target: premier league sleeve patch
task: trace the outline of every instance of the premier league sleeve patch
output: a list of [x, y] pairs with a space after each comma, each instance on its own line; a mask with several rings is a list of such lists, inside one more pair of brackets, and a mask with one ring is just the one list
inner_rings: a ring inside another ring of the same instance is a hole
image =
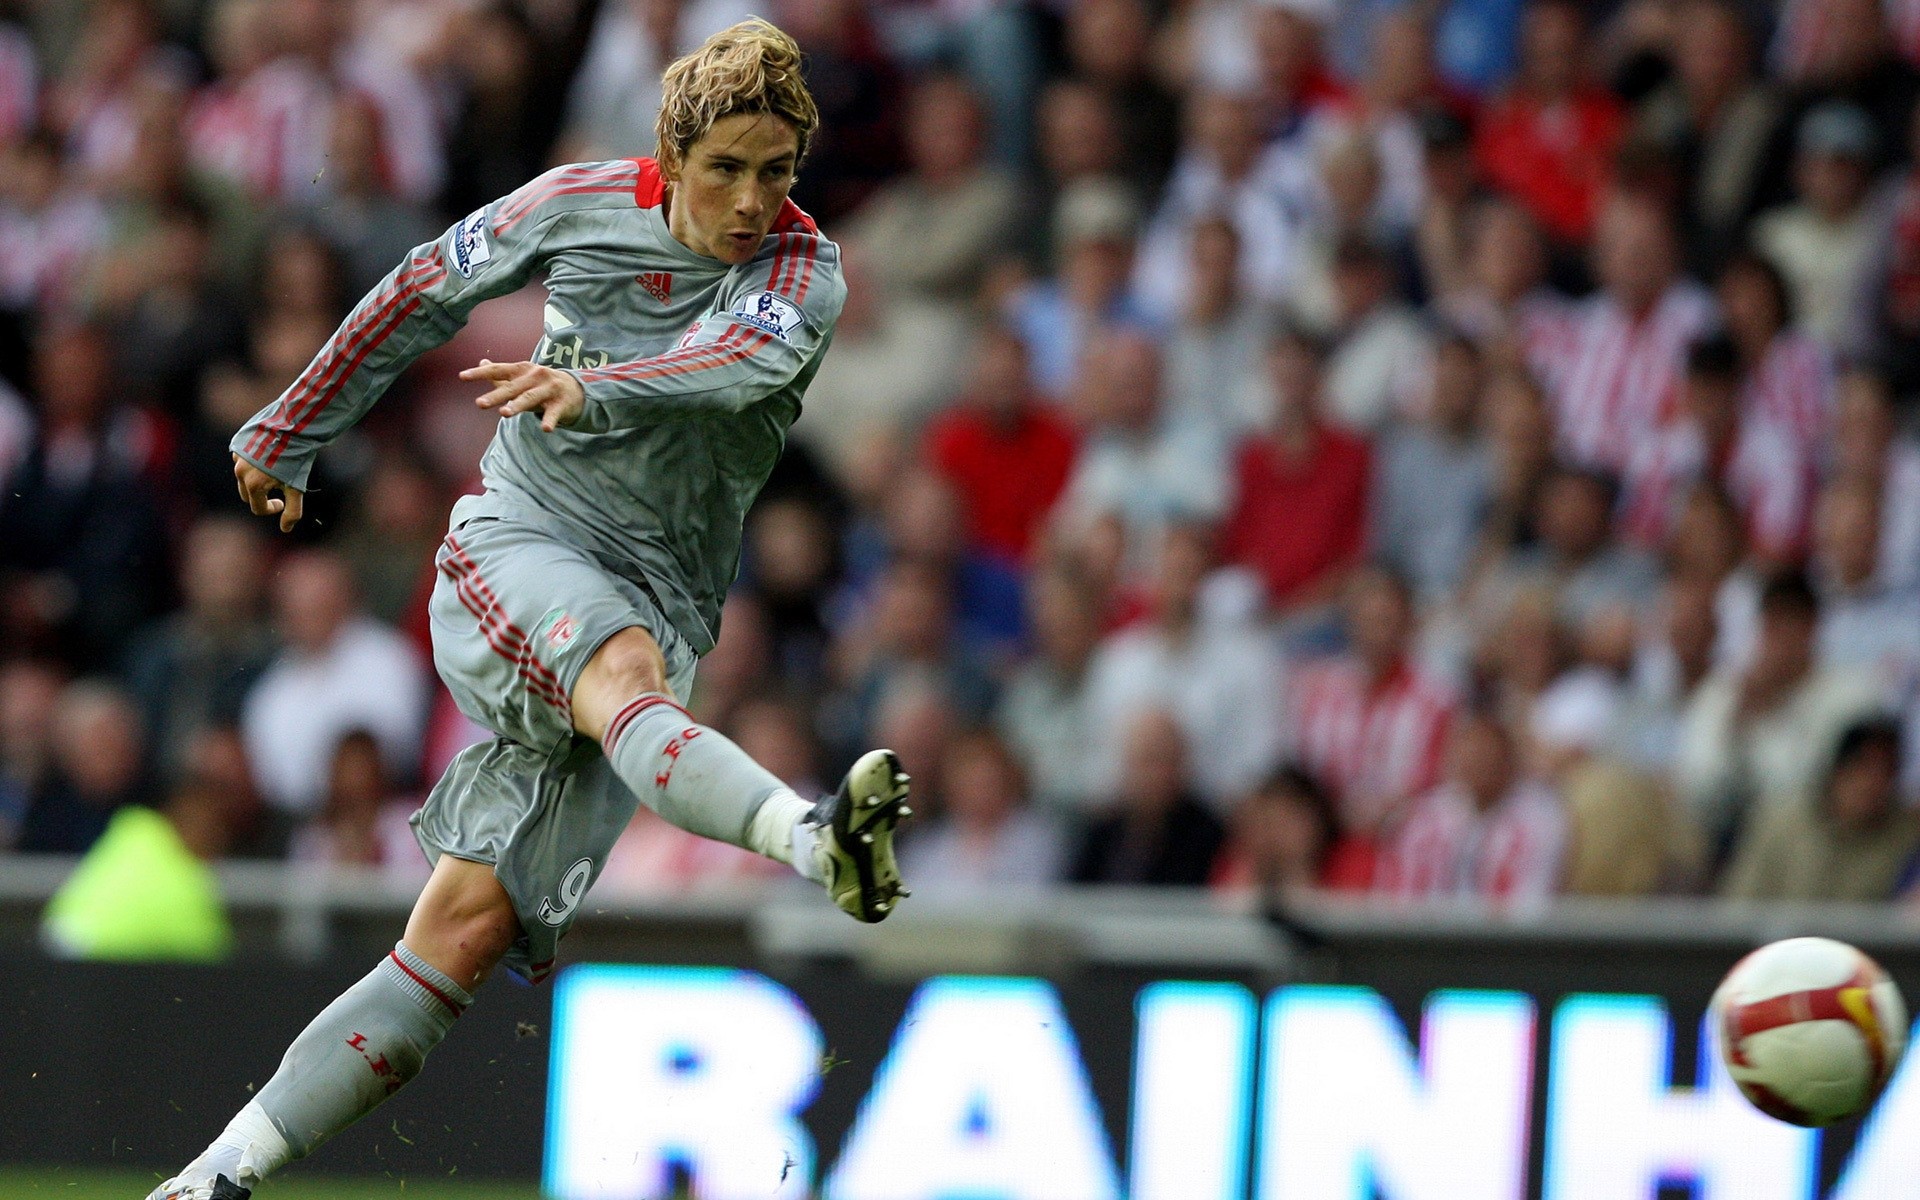
[[738, 322], [752, 326], [785, 341], [791, 341], [790, 334], [802, 324], [801, 311], [788, 300], [772, 292], [761, 291], [740, 297], [728, 314]]
[[490, 242], [487, 234], [485, 209], [473, 213], [456, 227], [452, 236], [452, 248], [453, 265], [462, 277], [470, 279], [477, 268], [491, 258]]

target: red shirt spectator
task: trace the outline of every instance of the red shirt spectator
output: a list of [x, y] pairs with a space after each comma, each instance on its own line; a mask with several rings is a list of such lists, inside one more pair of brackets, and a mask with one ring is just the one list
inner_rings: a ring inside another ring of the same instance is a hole
[[1273, 606], [1283, 611], [1328, 601], [1363, 547], [1373, 453], [1364, 437], [1326, 424], [1319, 412], [1324, 349], [1309, 337], [1291, 332], [1282, 336], [1268, 353], [1268, 366], [1277, 412], [1272, 433], [1245, 442], [1235, 463], [1236, 500], [1224, 528], [1224, 557], [1257, 573]]
[[1070, 476], [1076, 453], [1076, 437], [1069, 424], [1036, 401], [1027, 386], [1024, 345], [1009, 332], [996, 330], [984, 337], [968, 398], [932, 422], [926, 434], [925, 451], [929, 464], [955, 487], [966, 509], [972, 546], [1012, 562], [1025, 562], [1037, 526], [1052, 508]]
[[1599, 195], [1609, 175], [1612, 157], [1626, 127], [1626, 116], [1617, 98], [1583, 78], [1585, 28], [1578, 6], [1559, 0], [1547, 0], [1529, 7], [1523, 22], [1520, 73], [1512, 90], [1489, 105], [1479, 124], [1476, 154], [1490, 183], [1522, 202], [1553, 237], [1564, 242], [1583, 242], [1592, 228]]
[[1455, 708], [1453, 692], [1412, 662], [1408, 654], [1415, 623], [1411, 597], [1403, 580], [1377, 567], [1360, 573], [1347, 599], [1345, 623], [1352, 651], [1302, 667], [1291, 683], [1288, 708], [1301, 762], [1327, 786], [1336, 801], [1343, 826], [1352, 833], [1371, 837], [1410, 800], [1433, 787], [1439, 781], [1444, 743]]

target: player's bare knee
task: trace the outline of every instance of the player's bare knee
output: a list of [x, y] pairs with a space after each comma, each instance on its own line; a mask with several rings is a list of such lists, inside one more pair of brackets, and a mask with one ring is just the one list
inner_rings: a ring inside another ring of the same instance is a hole
[[668, 691], [665, 658], [656, 640], [645, 630], [636, 626], [617, 632], [595, 652], [574, 686], [573, 707], [576, 728], [585, 735], [598, 738], [613, 715], [635, 696]]

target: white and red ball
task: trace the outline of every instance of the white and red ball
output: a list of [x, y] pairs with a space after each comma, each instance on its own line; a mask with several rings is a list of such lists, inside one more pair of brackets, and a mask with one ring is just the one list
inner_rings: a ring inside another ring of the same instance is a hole
[[1851, 945], [1825, 938], [1805, 937], [1776, 942], [1757, 949], [1735, 965], [1714, 995], [1712, 1009], [1726, 1068], [1745, 1096], [1766, 1114], [1800, 1126], [1821, 1126], [1859, 1114], [1871, 1106], [1892, 1075], [1906, 1046], [1907, 1012], [1897, 987], [1878, 964]]

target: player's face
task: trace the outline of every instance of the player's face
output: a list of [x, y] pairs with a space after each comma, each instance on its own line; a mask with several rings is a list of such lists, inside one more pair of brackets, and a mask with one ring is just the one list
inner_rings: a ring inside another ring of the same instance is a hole
[[787, 120], [767, 114], [737, 114], [721, 118], [687, 151], [676, 178], [671, 179], [668, 220], [673, 236], [696, 252], [734, 265], [751, 259], [776, 218], [794, 182], [798, 156], [798, 133]]

